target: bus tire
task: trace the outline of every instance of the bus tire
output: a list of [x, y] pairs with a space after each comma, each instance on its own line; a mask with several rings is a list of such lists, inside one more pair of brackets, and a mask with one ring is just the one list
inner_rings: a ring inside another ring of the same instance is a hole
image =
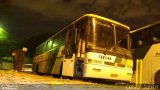
[[160, 85], [160, 70], [158, 71], [157, 71], [154, 77], [154, 83], [158, 85]]
[[43, 74], [39, 72], [39, 66], [37, 64], [36, 67], [35, 73], [38, 75], [43, 75]]
[[39, 66], [37, 64], [36, 66], [35, 72], [38, 76], [39, 72]]
[[53, 78], [62, 78], [62, 65], [61, 65], [59, 74], [53, 74]]
[[62, 63], [60, 68], [60, 72], [58, 76], [60, 77], [58, 78], [62, 78], [62, 71], [63, 63]]

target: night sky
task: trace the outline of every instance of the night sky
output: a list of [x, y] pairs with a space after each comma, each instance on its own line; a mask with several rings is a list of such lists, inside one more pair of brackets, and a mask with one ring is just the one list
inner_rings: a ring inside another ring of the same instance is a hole
[[69, 24], [74, 20], [87, 13], [92, 13], [96, 14], [115, 20], [123, 23], [133, 28], [137, 28], [146, 25], [160, 20], [160, 0], [0, 0], [0, 22], [12, 36], [16, 38], [18, 41], [22, 41], [36, 35], [47, 32], [56, 32], [64, 27], [64, 26]]

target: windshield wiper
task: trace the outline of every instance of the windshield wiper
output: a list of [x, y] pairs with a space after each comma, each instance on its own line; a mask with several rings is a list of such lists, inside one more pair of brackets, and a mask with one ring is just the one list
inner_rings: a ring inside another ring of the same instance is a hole
[[[111, 51], [109, 52], [113, 51], [114, 47], [115, 48], [115, 44], [114, 46], [113, 45], [109, 51]], [[119, 43], [123, 40], [119, 40], [117, 44], [118, 47], [119, 45]]]

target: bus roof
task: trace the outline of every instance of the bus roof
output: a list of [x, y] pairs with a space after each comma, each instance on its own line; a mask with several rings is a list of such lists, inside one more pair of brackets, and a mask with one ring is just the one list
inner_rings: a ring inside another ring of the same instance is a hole
[[94, 14], [86, 14], [82, 16], [68, 25], [67, 26], [63, 28], [55, 34], [48, 39], [44, 42], [42, 44], [38, 45], [38, 47], [45, 43], [47, 41], [51, 38], [52, 38], [64, 30], [68, 27], [72, 25], [83, 18], [88, 17], [92, 17], [101, 19], [106, 21], [111, 22], [114, 24], [119, 25], [128, 29], [129, 31], [130, 29], [130, 27], [126, 25], [121, 23], [108, 18], [104, 17]]
[[149, 28], [153, 26], [155, 26], [159, 24], [160, 24], [160, 21], [157, 21], [157, 22], [144, 26], [140, 28], [136, 29], [132, 31], [129, 32], [132, 33], [133, 33], [144, 29]]
[[[104, 17], [94, 14], [86, 14], [80, 17], [80, 18], [75, 21], [75, 22], [81, 19], [82, 18], [87, 17], [91, 17], [98, 18], [103, 20], [108, 21], [113, 23], [124, 27], [130, 29], [130, 27], [126, 25], [121, 23], [108, 18]], [[74, 22], [73, 21], [73, 23], [74, 23]]]
[[88, 17], [92, 17], [101, 19], [107, 21], [114, 23], [114, 24], [122, 26], [130, 30], [130, 27], [126, 25], [121, 23], [108, 18], [103, 17], [95, 14], [86, 14], [82, 16], [68, 25], [62, 29], [54, 35], [51, 37], [55, 37], [54, 36], [62, 31], [68, 27], [72, 25], [83, 18]]

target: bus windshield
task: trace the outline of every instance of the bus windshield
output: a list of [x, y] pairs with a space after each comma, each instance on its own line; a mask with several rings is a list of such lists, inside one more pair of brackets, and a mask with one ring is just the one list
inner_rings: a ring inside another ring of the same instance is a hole
[[[114, 39], [115, 41], [114, 34], [114, 26], [110, 23], [105, 22], [98, 20], [97, 20], [93, 18], [92, 22], [93, 22], [91, 26], [90, 31], [88, 37], [88, 47], [90, 47], [107, 51], [112, 51], [113, 47], [114, 49], [115, 44]], [[126, 30], [128, 29], [126, 29], [121, 26], [117, 26], [119, 25], [115, 26], [116, 34], [116, 45], [119, 47], [123, 47], [121, 48], [127, 49], [128, 43], [127, 43], [129, 36], [129, 32]]]
[[106, 24], [101, 24], [97, 22], [98, 23], [93, 23], [90, 30], [88, 38], [88, 42], [89, 46], [95, 47], [106, 48], [107, 50], [112, 49], [110, 48], [114, 46], [114, 43], [113, 36], [114, 38], [113, 33], [113, 27], [110, 26], [112, 25]]
[[126, 28], [125, 28], [121, 26], [116, 26], [116, 33], [117, 43], [118, 47], [122, 47], [123, 48], [128, 49], [128, 48], [129, 44], [128, 46], [129, 38], [129, 33]]

